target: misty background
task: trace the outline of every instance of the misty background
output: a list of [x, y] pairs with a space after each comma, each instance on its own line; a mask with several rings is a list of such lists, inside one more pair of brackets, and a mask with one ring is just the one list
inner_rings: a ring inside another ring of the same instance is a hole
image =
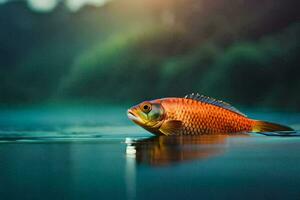
[[149, 99], [172, 96], [183, 96], [194, 91], [238, 105], [257, 108], [264, 107], [279, 110], [300, 111], [300, 72], [299, 45], [300, 25], [299, 2], [295, 0], [150, 0], [26, 0], [0, 0], [0, 105], [5, 106], [79, 102], [77, 103], [112, 103], [119, 104], [125, 102], [131, 103]]

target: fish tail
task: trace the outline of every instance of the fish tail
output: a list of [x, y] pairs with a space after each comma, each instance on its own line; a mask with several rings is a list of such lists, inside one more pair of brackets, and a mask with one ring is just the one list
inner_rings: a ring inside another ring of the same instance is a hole
[[294, 131], [294, 129], [290, 128], [290, 127], [274, 123], [270, 122], [263, 121], [257, 120], [253, 120], [254, 123], [252, 128], [252, 132], [267, 132], [284, 131]]

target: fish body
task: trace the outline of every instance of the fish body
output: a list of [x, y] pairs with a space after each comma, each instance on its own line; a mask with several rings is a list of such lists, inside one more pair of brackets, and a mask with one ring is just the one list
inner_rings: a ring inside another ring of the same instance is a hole
[[167, 121], [178, 120], [182, 122], [181, 127], [176, 133], [180, 135], [193, 135], [208, 134], [223, 133], [246, 132], [251, 131], [253, 126], [254, 122], [248, 118], [244, 116], [239, 114], [214, 105], [191, 99], [185, 98], [169, 98], [153, 101], [154, 104], [160, 102], [164, 108], [168, 113], [165, 118]]
[[166, 98], [143, 102], [129, 109], [127, 114], [130, 119], [137, 124], [156, 135], [195, 135], [218, 134], [249, 132], [290, 131], [294, 129], [277, 124], [250, 119], [245, 115], [227, 103], [208, 97], [197, 94], [186, 95], [186, 98]]

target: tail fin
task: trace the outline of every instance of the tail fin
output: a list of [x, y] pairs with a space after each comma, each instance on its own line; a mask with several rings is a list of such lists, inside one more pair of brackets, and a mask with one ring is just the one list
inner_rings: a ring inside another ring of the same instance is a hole
[[262, 121], [256, 120], [254, 120], [254, 124], [252, 130], [252, 132], [267, 132], [284, 131], [294, 131], [294, 129], [290, 128], [290, 127], [274, 123]]

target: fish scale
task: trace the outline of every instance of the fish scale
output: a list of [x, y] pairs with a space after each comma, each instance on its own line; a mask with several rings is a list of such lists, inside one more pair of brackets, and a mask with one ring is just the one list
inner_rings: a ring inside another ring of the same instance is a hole
[[167, 120], [180, 120], [183, 124], [182, 129], [177, 132], [177, 134], [186, 135], [191, 135], [210, 134], [236, 132], [247, 131], [251, 131], [253, 124], [252, 120], [243, 116], [239, 114], [211, 104], [205, 103], [200, 102], [192, 99], [174, 98], [168, 98], [160, 101], [164, 108], [168, 117]]

